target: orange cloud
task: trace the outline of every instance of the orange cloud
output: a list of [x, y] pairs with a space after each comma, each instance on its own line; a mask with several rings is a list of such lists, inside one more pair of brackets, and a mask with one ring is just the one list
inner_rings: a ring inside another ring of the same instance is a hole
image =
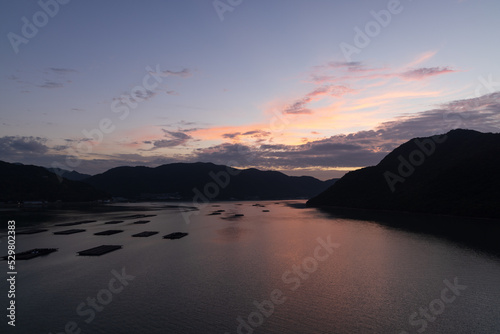
[[[127, 137], [132, 139], [123, 145], [130, 148], [151, 147], [157, 140], [162, 149], [171, 152], [187, 149], [181, 147], [171, 148], [172, 140], [183, 143], [182, 146], [202, 148], [223, 143], [239, 143], [248, 145], [271, 144], [298, 145], [311, 135], [312, 131], [320, 131], [325, 136], [358, 131], [372, 128], [383, 121], [406, 112], [416, 111], [418, 99], [428, 99], [442, 96], [442, 91], [428, 88], [422, 89], [430, 84], [427, 80], [424, 87], [422, 79], [453, 72], [449, 67], [425, 67], [401, 70], [392, 70], [388, 68], [371, 68], [360, 62], [343, 63], [339, 62], [330, 62], [325, 65], [314, 67], [311, 76], [318, 80], [309, 81], [305, 93], [286, 98], [278, 97], [258, 109], [259, 118], [250, 124], [219, 126], [182, 130], [170, 131], [170, 138], [165, 139], [163, 133], [157, 128], [146, 128]], [[408, 65], [416, 66], [432, 58], [437, 52], [431, 51], [420, 55]]]

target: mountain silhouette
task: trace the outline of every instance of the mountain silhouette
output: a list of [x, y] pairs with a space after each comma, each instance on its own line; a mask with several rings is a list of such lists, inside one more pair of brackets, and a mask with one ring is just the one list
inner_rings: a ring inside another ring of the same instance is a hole
[[204, 201], [208, 200], [251, 199], [279, 199], [308, 198], [320, 193], [333, 184], [335, 180], [323, 181], [307, 176], [298, 177], [288, 176], [280, 172], [272, 171], [262, 171], [255, 169], [249, 169], [241, 170], [222, 165], [216, 165], [212, 163], [172, 163], [153, 168], [140, 166], [136, 167], [118, 167], [83, 180], [100, 190], [106, 191], [116, 196], [132, 199], [148, 199], [169, 198], [190, 200], [195, 197]]
[[378, 165], [364, 168], [348, 173], [324, 192], [312, 198], [307, 202], [308, 206], [321, 206], [402, 211], [480, 217], [500, 218], [500, 133], [482, 133], [470, 130], [457, 129], [442, 135], [413, 139], [403, 144], [391, 152]]
[[37, 166], [9, 163], [0, 161], [0, 200], [2, 202], [44, 201], [51, 202], [59, 200], [63, 202], [78, 202], [91, 201], [109, 198], [109, 194], [104, 191], [98, 190], [86, 183], [74, 181], [59, 177], [45, 168]]
[[49, 171], [53, 173], [69, 180], [77, 181], [81, 181], [90, 177], [92, 175], [84, 174], [80, 173], [74, 170], [71, 171], [59, 168], [45, 168]]

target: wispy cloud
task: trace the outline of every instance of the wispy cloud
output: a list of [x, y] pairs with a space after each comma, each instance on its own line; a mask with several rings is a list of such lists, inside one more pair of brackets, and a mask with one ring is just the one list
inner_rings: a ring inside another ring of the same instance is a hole
[[325, 64], [316, 66], [313, 68], [318, 69], [345, 69], [349, 71], [353, 71], [353, 72], [362, 70], [365, 66], [359, 61], [354, 62], [336, 61], [330, 61]]
[[194, 138], [182, 131], [171, 131], [162, 129], [165, 139], [150, 141], [146, 141], [143, 143], [152, 143], [154, 147], [150, 150], [154, 150], [162, 148], [170, 148], [178, 146], [184, 145], [190, 140]]
[[432, 51], [428, 51], [420, 54], [416, 56], [414, 60], [410, 63], [405, 66], [410, 67], [408, 68], [414, 67], [429, 60], [434, 57], [437, 53], [438, 52], [434, 50]]
[[305, 106], [312, 100], [308, 97], [304, 97], [302, 100], [294, 102], [294, 103], [286, 107], [283, 111], [284, 114], [310, 114], [313, 112]]
[[63, 83], [59, 82], [46, 80], [43, 84], [39, 85], [38, 86], [38, 87], [51, 89], [58, 88], [62, 88], [64, 86]]
[[31, 92], [25, 88], [29, 87], [37, 87], [47, 89], [54, 89], [63, 88], [67, 84], [73, 83], [70, 79], [70, 75], [80, 72], [74, 69], [68, 68], [49, 67], [42, 70], [31, 72], [27, 72], [18, 70], [16, 75], [12, 75], [8, 76], [8, 79], [21, 85], [21, 92], [26, 93]]
[[47, 69], [47, 70], [57, 74], [62, 75], [74, 73], [78, 73], [78, 71], [74, 69], [66, 68], [59, 68], [51, 67]]
[[422, 80], [434, 76], [457, 72], [457, 70], [453, 69], [449, 66], [425, 67], [415, 67], [432, 58], [436, 54], [435, 50], [431, 52], [427, 52], [417, 56], [415, 60], [404, 66], [402, 70], [398, 69], [392, 69], [388, 67], [371, 67], [361, 62], [347, 62], [331, 61], [322, 65], [314, 66], [309, 74], [309, 81], [313, 83], [320, 84], [328, 83], [333, 84], [347, 82], [354, 82], [362, 80], [401, 78], [407, 80]]
[[135, 96], [140, 99], [147, 100], [152, 98], [157, 95], [157, 92], [156, 92], [149, 90], [145, 90], [143, 91], [139, 90], [135, 92], [134, 91]]
[[228, 139], [234, 139], [239, 138], [237, 137], [241, 135], [241, 132], [236, 132], [232, 133], [226, 133], [222, 135], [223, 138]]
[[176, 71], [170, 70], [166, 70], [158, 72], [150, 72], [150, 74], [155, 75], [160, 75], [164, 77], [174, 76], [183, 78], [187, 78], [192, 76], [193, 75], [191, 70], [187, 68], [183, 68], [182, 70]]
[[405, 79], [416, 80], [421, 80], [429, 77], [443, 74], [457, 72], [449, 67], [427, 67], [425, 68], [420, 68], [407, 71], [400, 74], [401, 77]]
[[306, 95], [299, 100], [290, 105], [286, 106], [282, 113], [287, 114], [310, 114], [312, 113], [311, 109], [307, 108], [307, 104], [324, 97], [340, 97], [346, 94], [354, 91], [354, 90], [343, 85], [323, 85], [306, 94]]
[[252, 130], [241, 133], [243, 132], [238, 132], [228, 133], [222, 134], [222, 137], [226, 139], [240, 139], [240, 137], [244, 137], [257, 138], [267, 137], [271, 135], [271, 132], [267, 131], [259, 130]]

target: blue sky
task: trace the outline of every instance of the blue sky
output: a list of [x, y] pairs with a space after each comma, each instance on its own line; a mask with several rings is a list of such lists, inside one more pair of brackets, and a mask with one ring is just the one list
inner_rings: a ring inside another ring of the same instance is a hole
[[[47, 11], [36, 1], [2, 2], [0, 14], [2, 31], [0, 81], [1, 96], [0, 131], [0, 160], [52, 166], [93, 174], [121, 165], [142, 165], [153, 166], [176, 161], [205, 161], [242, 167], [280, 170], [291, 175], [312, 175], [323, 179], [340, 176], [347, 171], [376, 163], [394, 147], [414, 137], [442, 133], [458, 126], [497, 133], [499, 126], [500, 46], [498, 42], [500, 3], [492, 0], [396, 1], [218, 1], [204, 0], [176, 1], [42, 1]], [[26, 38], [23, 17], [31, 24], [39, 22], [38, 32]], [[341, 46], [349, 45], [358, 51], [347, 54]]]

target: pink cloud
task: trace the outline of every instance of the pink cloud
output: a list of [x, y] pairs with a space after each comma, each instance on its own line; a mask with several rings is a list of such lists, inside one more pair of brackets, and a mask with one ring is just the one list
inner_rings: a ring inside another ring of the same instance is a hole
[[424, 53], [420, 55], [406, 67], [407, 69], [403, 71], [386, 67], [371, 67], [361, 62], [347, 62], [331, 61], [322, 65], [314, 66], [309, 76], [309, 82], [320, 85], [339, 83], [343, 85], [347, 82], [355, 82], [361, 80], [373, 80], [380, 79], [401, 78], [407, 80], [422, 80], [434, 76], [450, 73], [458, 72], [448, 66], [426, 67], [411, 68], [428, 60], [434, 56], [437, 52], [433, 51]]
[[287, 106], [283, 112], [285, 114], [311, 114], [312, 112], [311, 110], [305, 107], [307, 103], [308, 103], [313, 99], [310, 97], [305, 96], [302, 100], [296, 102], [291, 105]]
[[249, 130], [251, 131], [241, 132], [236, 132], [226, 133], [222, 134], [222, 138], [229, 139], [237, 140], [240, 137], [245, 137], [256, 138], [267, 137], [271, 135], [271, 133], [267, 131], [259, 130]]
[[343, 85], [326, 85], [319, 87], [308, 93], [301, 99], [286, 107], [283, 113], [286, 114], [310, 114], [313, 112], [305, 106], [315, 100], [320, 99], [326, 96], [336, 97], [340, 97], [355, 90], [350, 88]]
[[456, 72], [456, 71], [446, 66], [447, 67], [425, 67], [407, 71], [400, 74], [399, 74], [402, 78], [412, 80], [421, 80], [431, 76], [434, 76], [443, 74]]
[[428, 51], [417, 56], [411, 63], [406, 66], [409, 67], [413, 67], [422, 63], [425, 62], [433, 57], [437, 54], [437, 51]]

